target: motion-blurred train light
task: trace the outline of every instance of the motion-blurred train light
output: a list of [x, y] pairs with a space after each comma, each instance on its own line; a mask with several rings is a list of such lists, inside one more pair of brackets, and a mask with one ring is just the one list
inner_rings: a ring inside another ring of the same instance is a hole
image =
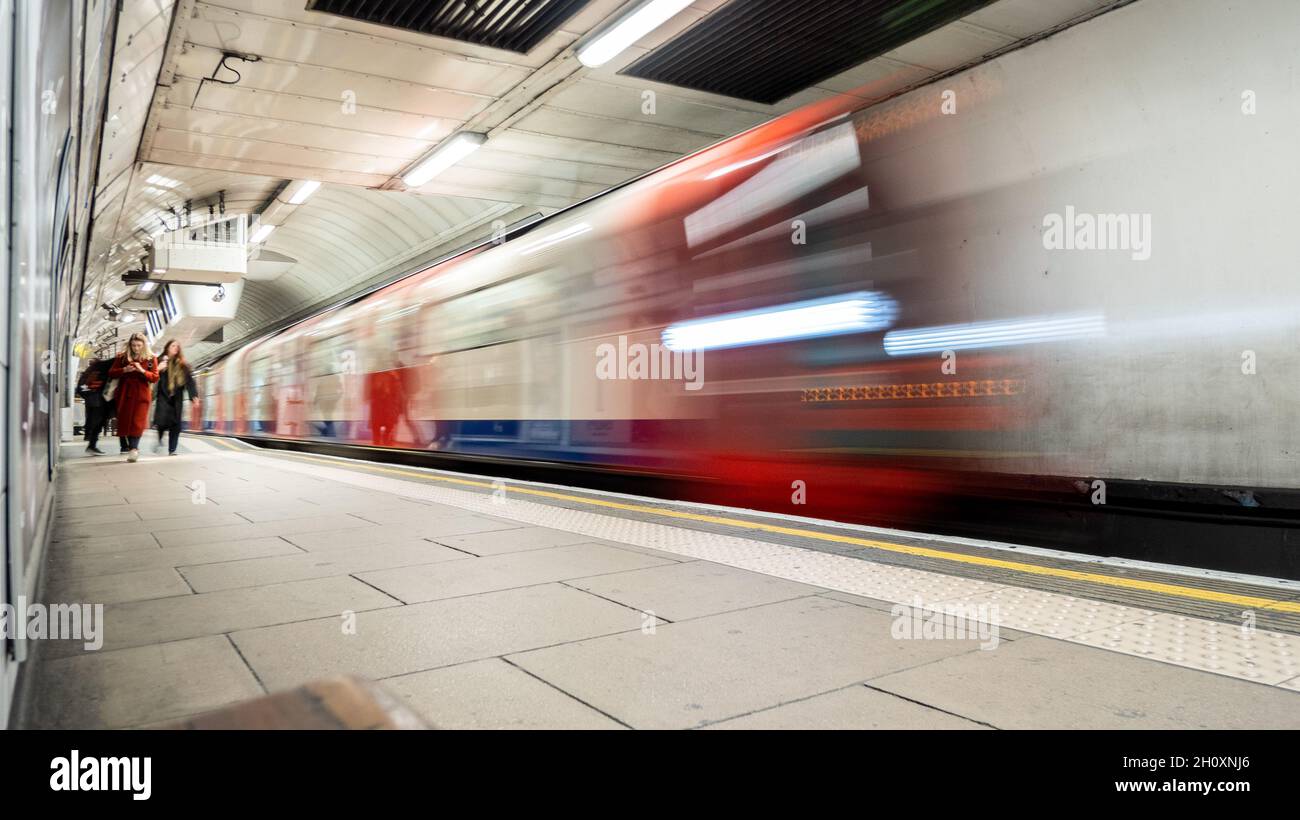
[[897, 314], [897, 306], [893, 299], [882, 293], [865, 291], [845, 295], [723, 315], [673, 324], [663, 331], [664, 344], [671, 350], [720, 349], [785, 341], [882, 330], [890, 326]]
[[577, 51], [578, 60], [585, 66], [593, 68], [601, 66], [691, 4], [692, 0], [648, 0]]
[[711, 180], [728, 174], [734, 171], [739, 170], [772, 157], [788, 149], [789, 146], [780, 146], [780, 147], [746, 159], [726, 165], [711, 172], [704, 177], [705, 180]]
[[403, 182], [409, 187], [419, 187], [481, 147], [487, 140], [487, 134], [471, 132], [461, 132], [449, 139], [402, 177]]
[[961, 349], [973, 349], [1052, 342], [1106, 335], [1105, 317], [1101, 314], [1079, 314], [982, 322], [890, 331], [886, 333], [883, 342], [886, 352], [893, 356], [911, 355]]
[[591, 225], [585, 222], [580, 222], [547, 235], [532, 242], [521, 245], [518, 251], [519, 256], [532, 256], [548, 248], [573, 237], [588, 233], [591, 229]]
[[[803, 137], [790, 144], [723, 167], [705, 178], [709, 179], [746, 167], [771, 156], [775, 159], [707, 204], [684, 217], [687, 244], [692, 247], [714, 240], [744, 226], [761, 214], [775, 213], [860, 167], [860, 156], [856, 131], [851, 123], [843, 123]], [[868, 188], [863, 186], [858, 189], [863, 199], [860, 203], [847, 195], [839, 198], [864, 210], [869, 206]]]

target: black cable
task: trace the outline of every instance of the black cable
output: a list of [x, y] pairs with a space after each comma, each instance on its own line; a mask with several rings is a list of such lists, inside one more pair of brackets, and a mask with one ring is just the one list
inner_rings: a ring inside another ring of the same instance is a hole
[[[237, 85], [242, 79], [242, 74], [236, 69], [226, 64], [228, 59], [238, 59], [245, 62], [260, 62], [262, 57], [255, 55], [245, 55], [232, 52], [223, 52], [221, 59], [210, 76], [201, 79], [190, 108], [193, 108], [203, 87], [204, 83], [209, 82], [228, 85]], [[217, 79], [217, 74], [223, 69], [235, 74], [235, 80], [225, 80]]]

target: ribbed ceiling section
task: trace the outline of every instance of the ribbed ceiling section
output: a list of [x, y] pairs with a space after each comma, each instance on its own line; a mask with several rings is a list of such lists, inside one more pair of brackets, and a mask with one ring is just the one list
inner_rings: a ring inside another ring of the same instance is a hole
[[[270, 236], [264, 247], [298, 260], [288, 271], [273, 281], [246, 281], [236, 319], [225, 327], [223, 344], [258, 333], [292, 315], [344, 293], [357, 284], [389, 272], [423, 252], [468, 235], [489, 231], [492, 220], [513, 209], [510, 205], [457, 197], [429, 196], [326, 185], [294, 211], [290, 219]], [[191, 357], [198, 358], [217, 345], [195, 345]]]
[[309, 0], [306, 9], [334, 14], [354, 19], [522, 53], [526, 53], [587, 4], [588, 0], [430, 0], [426, 3], [407, 0]]
[[898, 47], [956, 19], [990, 4], [991, 0], [730, 0], [681, 34], [628, 66], [621, 74], [765, 104], [774, 104], [794, 93]]

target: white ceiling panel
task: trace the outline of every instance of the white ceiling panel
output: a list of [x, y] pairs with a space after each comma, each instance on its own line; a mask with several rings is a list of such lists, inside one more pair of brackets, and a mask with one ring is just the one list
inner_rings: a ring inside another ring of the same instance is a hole
[[576, 139], [586, 138], [596, 133], [602, 141], [620, 144], [633, 144], [679, 155], [693, 151], [720, 139], [721, 134], [677, 128], [652, 122], [637, 122], [606, 116], [561, 110], [547, 106], [539, 109], [521, 119], [517, 126], [529, 132]]
[[539, 167], [536, 156], [514, 153], [494, 146], [486, 148], [460, 163], [460, 167], [470, 170], [497, 171], [517, 175], [591, 183], [606, 188], [624, 181], [635, 171], [625, 167], [615, 167], [565, 158], [555, 158]]
[[547, 102], [547, 108], [621, 119], [625, 121], [706, 133], [719, 138], [742, 131], [772, 118], [769, 112], [741, 110], [732, 105], [712, 104], [668, 89], [657, 91], [653, 98], [653, 113], [646, 113], [646, 100], [643, 89], [587, 77], [559, 92]]
[[519, 128], [512, 128], [493, 137], [491, 144], [483, 149], [543, 160], [562, 159], [636, 171], [644, 171], [661, 166], [678, 158], [676, 153], [637, 146], [630, 146], [602, 140], [599, 134], [588, 135], [582, 138], [566, 138], [532, 132]]
[[287, 124], [313, 125], [361, 134], [374, 134], [426, 140], [439, 140], [462, 123], [458, 120], [404, 111], [380, 108], [358, 99], [354, 110], [345, 108], [338, 100], [271, 91], [263, 91], [206, 83], [200, 91], [199, 83], [182, 78], [166, 93], [167, 107], [177, 113], [193, 112], [197, 115], [208, 112], [235, 113]]
[[999, 2], [986, 7], [964, 18], [966, 22], [1005, 34], [1016, 39], [1028, 38], [1098, 10], [1112, 3], [1108, 0], [1035, 0], [1035, 2]]
[[1016, 39], [992, 30], [974, 26], [958, 21], [935, 31], [886, 54], [886, 58], [897, 60], [905, 64], [928, 69], [930, 73], [938, 73], [952, 69], [975, 60], [1012, 43]]
[[[310, 62], [285, 60], [263, 56], [256, 62], [229, 60], [228, 64], [237, 68], [241, 76], [237, 88], [273, 92], [331, 101], [338, 109], [349, 92], [360, 107], [382, 111], [405, 112], [463, 122], [497, 99], [492, 95], [456, 88], [435, 87], [426, 83]], [[202, 78], [209, 77], [221, 60], [221, 50], [188, 43], [177, 64], [177, 76], [195, 83]], [[217, 76], [232, 77], [224, 71]]]
[[188, 130], [184, 131], [161, 127], [156, 130], [154, 149], [186, 152], [210, 156], [218, 159], [239, 160], [246, 157], [273, 164], [281, 164], [302, 169], [320, 169], [370, 174], [394, 174], [406, 164], [405, 160], [378, 156], [361, 151], [338, 151], [310, 145], [297, 145], [249, 136], [242, 138], [228, 137]]
[[300, 124], [242, 114], [219, 112], [184, 112], [173, 109], [164, 109], [159, 118], [160, 129], [293, 146], [311, 145], [342, 153], [360, 153], [393, 160], [402, 164], [408, 163], [426, 152], [436, 142]]
[[206, 169], [277, 176], [283, 179], [312, 179], [368, 187], [378, 187], [389, 179], [389, 175], [349, 171], [327, 171], [320, 166], [310, 164], [311, 158], [306, 156], [296, 157], [294, 163], [272, 162], [261, 159], [233, 159], [181, 150], [155, 149], [149, 154], [153, 160], [161, 163], [182, 165]]

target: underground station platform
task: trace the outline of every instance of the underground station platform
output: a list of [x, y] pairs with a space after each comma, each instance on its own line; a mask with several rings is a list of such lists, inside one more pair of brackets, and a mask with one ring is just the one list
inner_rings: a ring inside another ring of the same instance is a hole
[[92, 652], [70, 641], [46, 643], [20, 705], [22, 725], [35, 728], [141, 728], [194, 721], [244, 701], [347, 675], [371, 682], [432, 728], [594, 728], [1127, 729], [1295, 728], [1300, 725], [1300, 584], [1226, 579], [1173, 567], [1162, 571], [997, 545], [433, 470], [261, 449], [232, 438], [187, 437], [178, 458], [145, 455], [138, 463], [69, 455], [60, 481], [45, 597], [104, 602], [102, 643]]

